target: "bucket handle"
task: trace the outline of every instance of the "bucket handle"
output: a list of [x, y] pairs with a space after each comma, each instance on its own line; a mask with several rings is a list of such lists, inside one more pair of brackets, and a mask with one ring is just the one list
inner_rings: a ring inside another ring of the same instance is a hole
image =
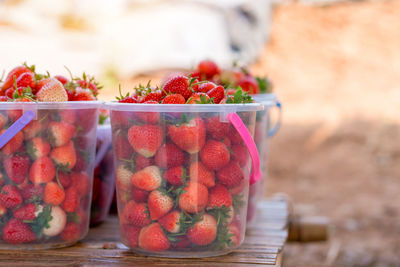
[[255, 143], [250, 133], [239, 116], [235, 113], [230, 113], [227, 117], [228, 119], [232, 124], [238, 132], [246, 145], [250, 155], [252, 162], [252, 169], [250, 175], [250, 185], [252, 185], [258, 181], [261, 177], [260, 164], [260, 160], [258, 151]]
[[26, 112], [16, 121], [0, 136], [0, 149], [2, 149], [10, 140], [14, 138], [17, 133], [19, 132], [28, 124], [34, 119], [35, 115], [34, 111], [30, 110]]
[[274, 126], [270, 129], [269, 128], [267, 132], [268, 136], [269, 137], [273, 137], [279, 130], [281, 126], [282, 114], [282, 105], [280, 101], [278, 100], [275, 101], [275, 106], [278, 110], [278, 119]]
[[107, 152], [109, 148], [112, 144], [111, 140], [110, 140], [106, 138], [105, 139], [100, 147], [100, 149], [96, 152], [95, 161], [95, 165], [93, 166], [98, 166], [104, 157]]

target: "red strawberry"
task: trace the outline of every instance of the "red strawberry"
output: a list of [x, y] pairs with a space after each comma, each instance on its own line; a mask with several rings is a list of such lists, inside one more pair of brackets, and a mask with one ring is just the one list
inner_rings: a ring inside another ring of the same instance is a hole
[[186, 102], [185, 98], [182, 95], [178, 94], [169, 94], [171, 95], [167, 95], [162, 101], [162, 104], [185, 104]]
[[60, 110], [59, 109], [58, 114], [60, 118], [60, 121], [63, 122], [67, 123], [74, 124], [76, 120], [76, 112], [73, 110], [70, 109], [66, 110]]
[[71, 180], [69, 175], [65, 173], [61, 172], [58, 172], [58, 179], [63, 188], [68, 188], [71, 184]]
[[231, 188], [229, 188], [229, 190], [232, 196], [235, 196], [242, 193], [245, 190], [248, 183], [246, 180], [242, 180], [242, 182], [237, 186], [235, 186]]
[[233, 145], [231, 149], [232, 151], [232, 155], [231, 153], [232, 160], [236, 161], [239, 163], [240, 167], [242, 167], [246, 166], [247, 163], [249, 158], [249, 154], [247, 149], [246, 146], [242, 145]]
[[174, 210], [164, 216], [158, 220], [159, 224], [166, 230], [171, 233], [177, 233], [180, 231], [180, 227], [179, 223], [180, 219], [180, 212], [176, 210]]
[[173, 185], [178, 186], [182, 185], [183, 183], [186, 179], [186, 171], [184, 167], [182, 166], [177, 166], [179, 167], [175, 167], [171, 168], [164, 172], [164, 177], [167, 181], [168, 182]]
[[180, 241], [177, 242], [172, 244], [172, 247], [179, 249], [181, 249], [189, 247], [191, 244], [189, 240], [188, 240], [186, 236], [179, 236], [176, 238]]
[[206, 135], [206, 131], [204, 121], [199, 117], [191, 119], [188, 123], [183, 124], [179, 126], [173, 125], [169, 125], [168, 130], [169, 135], [172, 141], [180, 148], [188, 153], [193, 154], [199, 152], [203, 146], [205, 142]]
[[44, 189], [43, 188], [41, 185], [29, 184], [26, 185], [26, 186], [21, 189], [21, 194], [25, 201], [29, 202], [30, 201], [34, 199], [40, 199], [42, 198]]
[[168, 80], [165, 84], [163, 88], [163, 90], [167, 93], [179, 94], [183, 96], [186, 100], [187, 99], [192, 95], [192, 91], [189, 88], [189, 81], [188, 77], [184, 76], [175, 76]]
[[150, 214], [150, 216], [152, 220], [156, 220], [160, 218], [166, 214], [173, 208], [174, 204], [174, 203], [173, 199], [166, 194], [158, 190], [154, 190], [149, 194], [148, 199], [148, 206]]
[[195, 223], [192, 227], [188, 229], [187, 234], [188, 239], [194, 244], [198, 245], [203, 246], [207, 245], [211, 243], [215, 240], [217, 232], [217, 223], [215, 219], [212, 215], [205, 213], [201, 221]]
[[37, 209], [35, 204], [33, 203], [29, 203], [19, 208], [13, 212], [13, 216], [17, 219], [24, 220], [35, 220], [36, 218], [36, 217], [35, 213]]
[[64, 85], [70, 81], [64, 76], [60, 75], [56, 75], [56, 76], [53, 77], [55, 78]]
[[184, 154], [175, 144], [171, 143], [164, 143], [158, 150], [155, 156], [155, 162], [159, 167], [164, 168], [170, 168], [182, 165], [184, 160]]
[[7, 114], [9, 118], [9, 120], [13, 122], [15, 121], [22, 116], [22, 110], [7, 110]]
[[144, 203], [136, 203], [133, 201], [129, 201], [125, 206], [123, 210], [121, 215], [121, 219], [122, 223], [127, 224], [131, 224], [138, 227], [142, 227], [147, 225], [151, 223], [151, 221], [149, 215], [149, 211], [147, 205]]
[[36, 94], [38, 101], [45, 102], [61, 102], [68, 101], [68, 95], [61, 82], [60, 82], [55, 78], [48, 78], [41, 82], [42, 85], [40, 89]]
[[128, 134], [128, 140], [134, 150], [145, 157], [151, 157], [155, 155], [158, 149], [161, 145], [163, 140], [163, 132], [161, 126], [151, 125], [134, 125], [129, 129]]
[[71, 187], [75, 187], [77, 190], [78, 194], [82, 197], [86, 196], [89, 194], [91, 186], [90, 181], [91, 183], [91, 180], [89, 176], [85, 173], [83, 172], [77, 173], [75, 172], [71, 174]]
[[15, 81], [24, 73], [33, 73], [33, 71], [31, 69], [24, 65], [16, 67], [9, 72], [1, 88], [0, 94], [3, 95], [4, 95], [6, 89], [7, 89], [13, 86], [14, 82]]
[[121, 229], [121, 239], [125, 240], [127, 242], [124, 242], [126, 245], [132, 248], [133, 248], [138, 246], [138, 241], [139, 235], [141, 228], [139, 227], [134, 226], [130, 225], [123, 225]]
[[213, 103], [209, 101], [210, 99], [210, 97], [205, 93], [194, 93], [189, 99], [187, 104], [204, 104]]
[[235, 246], [239, 246], [241, 242], [241, 236], [239, 228], [235, 225], [232, 225], [232, 224], [228, 226], [228, 233], [232, 235], [230, 239], [231, 239], [232, 244]]
[[220, 103], [223, 98], [224, 100], [225, 95], [225, 91], [223, 86], [218, 86], [214, 88], [207, 92], [207, 95], [211, 98], [213, 98], [214, 103], [218, 104]]
[[[77, 84], [79, 84], [81, 88], [90, 90], [93, 95], [96, 96], [98, 95], [98, 88], [95, 82], [89, 81], [85, 79], [83, 80], [76, 80]], [[94, 78], [90, 79], [93, 80], [93, 79]]]
[[235, 144], [244, 145], [243, 139], [242, 138], [238, 132], [234, 127], [231, 127], [230, 129], [229, 136], [232, 142], [232, 144]]
[[76, 129], [74, 125], [64, 122], [53, 122], [49, 124], [49, 130], [50, 138], [52, 145], [57, 146], [62, 146], [68, 143], [74, 135], [76, 131]]
[[208, 208], [213, 208], [225, 206], [228, 207], [232, 206], [232, 197], [230, 193], [226, 187], [220, 184], [217, 184], [217, 185], [209, 190], [208, 201], [207, 209]]
[[[134, 113], [136, 117], [140, 119], [143, 122], [149, 124], [156, 124], [159, 122], [160, 114], [159, 112], [154, 112], [148, 111], [150, 112], [136, 112]], [[146, 101], [148, 102], [144, 102], [144, 104], [159, 104], [158, 102], [152, 101]]]
[[232, 144], [231, 140], [227, 137], [224, 137], [222, 140], [222, 141], [226, 146], [229, 150], [230, 148], [231, 150]]
[[6, 208], [14, 208], [21, 204], [23, 200], [21, 195], [17, 188], [15, 186], [11, 185], [4, 185], [0, 191], [0, 204]]
[[215, 139], [220, 140], [226, 136], [227, 136], [230, 130], [230, 124], [226, 122], [221, 122], [220, 117], [218, 116], [214, 116], [209, 118], [206, 120], [206, 125], [207, 131], [211, 137]]
[[179, 208], [189, 213], [197, 213], [201, 211], [206, 207], [208, 200], [208, 188], [203, 185], [202, 184], [190, 181], [184, 189], [185, 192], [180, 195], [179, 200]]
[[214, 172], [210, 170], [202, 163], [197, 161], [190, 164], [189, 172], [190, 180], [196, 182], [200, 183], [204, 185], [209, 188], [213, 187], [215, 184], [215, 177]]
[[217, 171], [217, 177], [220, 183], [224, 184], [225, 185], [229, 188], [231, 188], [240, 185], [240, 184], [244, 179], [244, 175], [238, 163], [234, 161], [231, 161], [231, 162], [221, 169]]
[[8, 97], [4, 96], [0, 96], [0, 102], [8, 102]]
[[6, 125], [8, 121], [8, 117], [4, 114], [0, 113], [0, 129], [1, 129]]
[[139, 170], [149, 166], [154, 165], [154, 158], [147, 158], [139, 154], [136, 158], [135, 163], [136, 170]]
[[230, 154], [225, 144], [219, 141], [213, 140], [209, 140], [204, 146], [200, 152], [200, 156], [202, 161], [206, 167], [212, 170], [216, 170], [220, 169], [230, 162]]
[[14, 94], [15, 90], [14, 88], [10, 88], [5, 91], [5, 96], [9, 99], [14, 99]]
[[206, 82], [204, 83], [203, 83], [199, 85], [197, 90], [194, 91], [199, 92], [201, 92], [205, 93], [209, 92], [209, 91], [217, 86], [215, 83], [211, 82]]
[[143, 190], [133, 187], [131, 193], [133, 200], [138, 203], [145, 202], [147, 201], [149, 193], [148, 191]]
[[136, 187], [143, 190], [148, 191], [152, 191], [160, 187], [162, 180], [161, 173], [160, 169], [156, 166], [149, 166], [132, 175], [131, 179], [131, 183]]
[[41, 183], [46, 183], [52, 180], [55, 176], [55, 171], [56, 173], [55, 167], [51, 159], [47, 157], [42, 157], [44, 158], [40, 158], [33, 162], [32, 166], [31, 166], [29, 178], [31, 182], [38, 184]]
[[3, 240], [8, 243], [13, 244], [17, 244], [28, 243], [34, 241], [35, 241], [36, 237], [34, 233], [28, 225], [17, 219], [12, 219], [7, 222], [3, 229]]
[[27, 174], [30, 166], [30, 162], [29, 157], [20, 155], [17, 155], [10, 158], [6, 158], [4, 161], [4, 168], [8, 176], [14, 183], [19, 184], [23, 182], [27, 178]]
[[72, 187], [69, 187], [65, 192], [65, 198], [63, 204], [62, 202], [62, 207], [64, 210], [65, 211], [71, 213], [75, 211], [76, 211], [79, 206], [80, 201], [78, 193], [76, 188]]
[[55, 205], [55, 206], [60, 204], [64, 201], [65, 197], [65, 192], [57, 183], [53, 182], [50, 182], [46, 184], [44, 191], [44, 201], [45, 203]]
[[72, 101], [92, 101], [96, 100], [96, 98], [93, 94], [93, 92], [89, 89], [84, 89], [79, 87], [77, 88], [76, 88], [75, 92], [72, 98]]
[[256, 79], [250, 76], [244, 76], [237, 84], [237, 86], [240, 86], [243, 90], [249, 94], [258, 94], [259, 92], [259, 88], [258, 83]]
[[[23, 141], [23, 134], [20, 132], [18, 132], [7, 144], [0, 149], [0, 151], [6, 155], [10, 155], [17, 151], [22, 145]], [[3, 134], [5, 130], [0, 131], [0, 135]]]
[[215, 75], [219, 74], [220, 72], [220, 71], [217, 64], [214, 61], [210, 60], [204, 60], [199, 63], [197, 68], [200, 73], [205, 76], [206, 79], [210, 79]]
[[80, 225], [74, 222], [68, 222], [63, 230], [60, 235], [61, 239], [65, 241], [75, 241], [79, 239], [81, 234]]
[[60, 165], [65, 167], [69, 169], [73, 169], [76, 163], [77, 158], [75, 149], [74, 144], [71, 140], [70, 142], [63, 146], [60, 146], [53, 149], [50, 154], [51, 159], [55, 162], [56, 165]]
[[162, 251], [166, 250], [170, 247], [170, 243], [167, 237], [158, 223], [153, 223], [141, 229], [139, 236], [139, 247], [146, 250], [151, 251]]
[[26, 147], [28, 155], [30, 156], [30, 158], [34, 160], [38, 158], [45, 157], [49, 154], [51, 148], [50, 143], [41, 138], [37, 137], [36, 137], [31, 140], [31, 141], [27, 143], [27, 147]]
[[24, 138], [27, 140], [31, 139], [39, 135], [42, 130], [45, 129], [46, 129], [47, 125], [44, 123], [42, 123], [37, 120], [33, 120], [26, 126], [25, 126], [23, 130]]
[[122, 134], [117, 134], [117, 136], [115, 140], [114, 150], [119, 160], [122, 159], [128, 159], [132, 156], [133, 152], [133, 150], [131, 146], [128, 142], [126, 138], [127, 137]]
[[143, 97], [143, 99], [141, 101], [142, 103], [150, 101], [154, 101], [158, 103], [161, 102], [163, 95], [161, 91], [157, 90], [157, 91], [150, 92], [150, 93]]
[[[16, 79], [17, 88], [21, 88], [20, 87], [24, 88], [29, 87], [33, 90], [34, 90], [36, 86], [35, 75], [33, 72], [26, 72], [22, 74]], [[35, 93], [34, 91], [33, 93]]]

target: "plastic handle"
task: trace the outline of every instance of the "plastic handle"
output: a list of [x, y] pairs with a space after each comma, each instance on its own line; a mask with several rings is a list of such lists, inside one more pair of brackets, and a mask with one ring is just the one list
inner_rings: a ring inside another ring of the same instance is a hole
[[270, 129], [269, 129], [267, 133], [268, 133], [268, 137], [273, 137], [279, 130], [281, 126], [282, 112], [282, 105], [279, 100], [276, 100], [275, 105], [275, 106], [278, 110], [278, 120], [274, 126]]
[[103, 141], [101, 147], [100, 145], [100, 149], [96, 152], [95, 161], [95, 165], [93, 166], [98, 166], [104, 157], [108, 150], [112, 144], [112, 142], [109, 138], [105, 137]]
[[15, 137], [15, 135], [19, 132], [28, 124], [34, 119], [35, 115], [36, 114], [32, 111], [27, 111], [4, 132], [0, 137], [0, 149], [2, 149], [9, 141]]
[[258, 181], [261, 177], [260, 164], [260, 160], [258, 151], [255, 143], [251, 135], [241, 119], [236, 113], [231, 113], [227, 115], [228, 119], [232, 124], [238, 132], [246, 145], [250, 155], [252, 162], [252, 170], [250, 174], [250, 185], [252, 185]]

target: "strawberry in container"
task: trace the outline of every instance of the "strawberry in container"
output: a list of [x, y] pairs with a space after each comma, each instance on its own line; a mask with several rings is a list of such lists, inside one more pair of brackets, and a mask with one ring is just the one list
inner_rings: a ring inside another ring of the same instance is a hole
[[[240, 89], [233, 95], [227, 95], [224, 86], [212, 86], [205, 90], [206, 81], [201, 82], [195, 77], [180, 75], [170, 77], [161, 88], [149, 85], [137, 87], [133, 94], [124, 96], [117, 101], [106, 105], [110, 110], [114, 152], [118, 209], [122, 242], [136, 252], [141, 254], [165, 257], [205, 257], [219, 255], [228, 253], [241, 244], [244, 238], [249, 183], [253, 183], [260, 177], [258, 153], [252, 137], [255, 125], [256, 111], [263, 109], [262, 104], [254, 103], [252, 98]], [[244, 146], [247, 154], [241, 155], [231, 149], [237, 145]], [[253, 161], [248, 160], [249, 153]], [[250, 173], [252, 161], [254, 167]]]
[[0, 87], [0, 215], [0, 249], [41, 249], [68, 246], [83, 238], [88, 231], [92, 180], [94, 165], [95, 141], [99, 103], [96, 98], [99, 88], [92, 78], [85, 75], [81, 78], [68, 78], [37, 73], [34, 67], [24, 64], [10, 71]]

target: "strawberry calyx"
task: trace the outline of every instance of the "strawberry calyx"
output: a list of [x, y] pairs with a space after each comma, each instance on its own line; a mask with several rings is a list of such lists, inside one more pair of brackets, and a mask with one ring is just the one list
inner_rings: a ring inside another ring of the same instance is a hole
[[217, 235], [214, 241], [210, 245], [210, 247], [215, 249], [217, 250], [226, 249], [224, 248], [229, 247], [233, 246], [231, 239], [233, 236], [233, 234], [229, 232], [228, 227], [227, 229], [228, 224], [228, 220], [230, 217], [230, 208], [223, 205], [222, 207], [218, 207], [208, 210], [207, 212], [215, 218], [217, 222]]

